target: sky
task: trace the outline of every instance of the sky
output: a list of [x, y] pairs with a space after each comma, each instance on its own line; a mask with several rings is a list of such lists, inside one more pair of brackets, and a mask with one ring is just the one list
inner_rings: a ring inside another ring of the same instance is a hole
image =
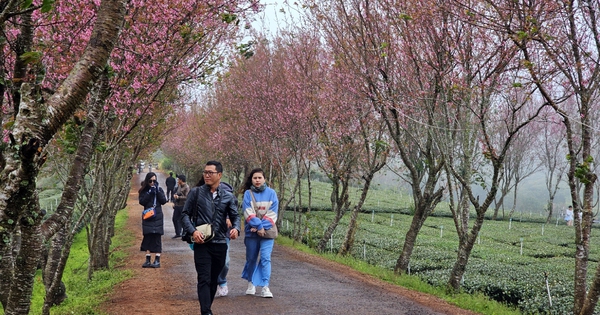
[[[277, 33], [278, 29], [278, 24], [284, 24], [283, 20], [284, 20], [286, 16], [295, 15], [293, 10], [289, 10], [286, 0], [262, 0], [261, 3], [265, 5], [264, 11], [257, 15], [257, 20], [251, 24], [255, 29], [260, 30], [264, 30], [266, 33], [273, 34]], [[284, 9], [285, 13], [281, 12], [282, 9]]]

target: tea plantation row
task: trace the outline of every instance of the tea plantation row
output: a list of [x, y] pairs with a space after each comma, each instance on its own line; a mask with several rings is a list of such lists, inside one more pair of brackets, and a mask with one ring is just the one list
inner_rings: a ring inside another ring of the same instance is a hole
[[[499, 221], [488, 220], [484, 224], [467, 266], [462, 288], [469, 293], [482, 292], [492, 299], [516, 306], [525, 314], [565, 314], [572, 313], [575, 237], [574, 227], [568, 227], [562, 222], [546, 225], [539, 222]], [[456, 258], [458, 239], [452, 218], [445, 216], [429, 217], [419, 235], [411, 258], [410, 273], [418, 276], [432, 285], [441, 286], [445, 285]], [[406, 214], [377, 212], [360, 214], [360, 221], [352, 256], [392, 270], [401, 251], [412, 217]], [[332, 211], [313, 211], [303, 214], [303, 242], [311, 246], [316, 244], [333, 218]], [[327, 250], [337, 253], [346, 232], [349, 215], [346, 215], [336, 230]], [[596, 246], [592, 246], [588, 273], [591, 280], [595, 272], [600, 255]], [[293, 212], [288, 210], [282, 219], [282, 234], [290, 233], [293, 226]], [[592, 230], [592, 244], [598, 244], [600, 240], [597, 227]], [[549, 300], [546, 285], [546, 275], [551, 295], [552, 307]]]

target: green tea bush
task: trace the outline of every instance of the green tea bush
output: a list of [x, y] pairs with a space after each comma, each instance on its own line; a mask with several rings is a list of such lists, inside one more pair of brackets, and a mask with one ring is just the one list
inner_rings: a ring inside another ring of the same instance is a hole
[[[567, 314], [572, 312], [573, 300], [574, 254], [574, 228], [563, 225], [544, 225], [543, 221], [489, 221], [484, 223], [470, 256], [462, 284], [462, 291], [472, 294], [483, 294], [496, 301], [517, 307], [524, 314]], [[452, 269], [457, 259], [458, 239], [452, 218], [444, 215], [428, 217], [417, 238], [410, 261], [410, 274], [418, 277], [430, 285], [442, 287], [446, 286]], [[356, 258], [392, 271], [404, 245], [405, 235], [410, 226], [413, 217], [395, 212], [364, 212], [359, 217], [359, 224], [351, 254]], [[316, 244], [333, 218], [332, 211], [312, 211], [302, 220], [311, 233], [306, 235], [305, 244]], [[327, 251], [337, 252], [348, 227], [349, 215], [345, 215], [335, 231], [333, 237], [333, 248], [327, 247]], [[589, 281], [593, 279], [600, 253], [592, 247], [588, 272]], [[600, 243], [599, 233], [593, 230], [591, 243]], [[545, 275], [547, 275], [552, 302], [550, 307]], [[287, 211], [286, 218], [292, 226], [293, 212]]]

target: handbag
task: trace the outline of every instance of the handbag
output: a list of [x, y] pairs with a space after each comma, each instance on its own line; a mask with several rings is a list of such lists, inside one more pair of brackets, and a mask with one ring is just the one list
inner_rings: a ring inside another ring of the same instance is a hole
[[196, 230], [200, 231], [204, 236], [204, 242], [207, 242], [213, 239], [214, 237], [214, 231], [212, 228], [212, 223], [208, 223], [210, 224], [203, 224], [196, 227]]
[[[261, 237], [265, 238], [270, 239], [275, 239], [278, 235], [278, 230], [276, 224], [273, 224], [272, 228], [268, 229], [265, 230], [265, 235]], [[256, 204], [257, 204], [253, 193], [251, 189], [250, 192], [252, 200], [252, 207], [257, 215], [258, 218], [262, 220], [264, 216], [264, 214], [260, 215], [258, 211], [256, 209]]]
[[[214, 200], [213, 202], [213, 216], [210, 223], [203, 224], [196, 226], [196, 230], [200, 231], [204, 236], [204, 242], [208, 242], [214, 238], [214, 231], [212, 227], [212, 223], [215, 220], [217, 211], [214, 205]], [[192, 235], [184, 231], [181, 239], [189, 244], [194, 244], [192, 237]], [[197, 217], [197, 209], [192, 216], [192, 222], [195, 224]]]
[[155, 217], [156, 215], [156, 209], [155, 211], [156, 203], [156, 196], [155, 194], [153, 206], [150, 208], [144, 209], [142, 213], [142, 216], [143, 220], [147, 220]]

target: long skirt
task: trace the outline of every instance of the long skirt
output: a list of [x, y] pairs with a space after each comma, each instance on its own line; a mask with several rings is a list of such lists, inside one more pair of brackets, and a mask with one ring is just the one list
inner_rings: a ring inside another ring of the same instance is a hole
[[143, 239], [141, 244], [140, 251], [149, 251], [152, 253], [161, 253], [162, 251], [162, 247], [161, 234], [145, 234], [144, 236], [143, 234]]

